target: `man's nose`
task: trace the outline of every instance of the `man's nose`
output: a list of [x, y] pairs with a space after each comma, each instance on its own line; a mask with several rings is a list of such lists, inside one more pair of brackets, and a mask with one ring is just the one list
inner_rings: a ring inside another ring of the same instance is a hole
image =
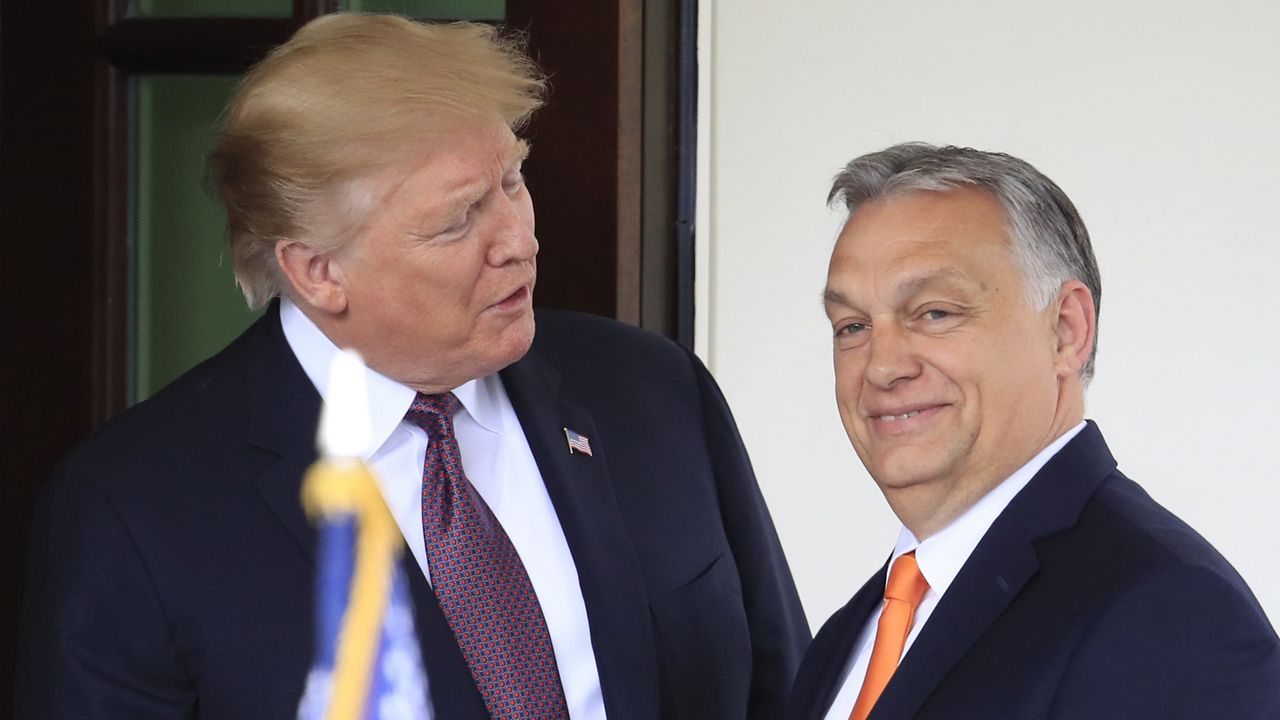
[[487, 260], [490, 265], [501, 266], [513, 262], [530, 262], [536, 255], [540, 247], [534, 233], [533, 212], [531, 206], [503, 197], [497, 210], [495, 235], [488, 251]]
[[903, 381], [918, 376], [922, 367], [912, 343], [912, 339], [906, 330], [893, 322], [873, 324], [869, 358], [866, 371], [866, 380], [875, 386], [887, 390], [892, 389]]

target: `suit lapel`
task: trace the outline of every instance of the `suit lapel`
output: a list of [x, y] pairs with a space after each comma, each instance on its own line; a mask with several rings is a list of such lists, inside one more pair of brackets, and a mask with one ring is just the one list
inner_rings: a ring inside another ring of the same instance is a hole
[[307, 517], [301, 505], [301, 481], [307, 470], [317, 457], [315, 449], [308, 445], [294, 448], [267, 468], [259, 477], [256, 484], [258, 492], [293, 537], [310, 560], [314, 560], [315, 528]]
[[871, 713], [868, 720], [890, 720], [912, 718], [939, 684], [1015, 599], [1040, 568], [1033, 542], [1075, 525], [1084, 506], [1106, 475], [1117, 467], [1095, 424], [1091, 422], [1046, 464], [1001, 513], [970, 556], [922, 630]]
[[[882, 598], [885, 589], [888, 564], [875, 573], [839, 612], [837, 618], [833, 618], [830, 639], [823, 637], [821, 650], [817, 646], [819, 640], [815, 640], [815, 647], [810, 651], [823, 669], [822, 674], [816, 680], [816, 686], [804, 689], [809, 705], [796, 716], [807, 720], [823, 720], [842, 685], [845, 668], [856, 649], [856, 643], [867, 620]], [[820, 637], [829, 631], [825, 627]]]
[[1033, 551], [1025, 535], [1010, 531], [1008, 523], [994, 525], [957, 576], [896, 671], [868, 720], [884, 720], [912, 717], [947, 674], [1007, 607], [1039, 567]]
[[[656, 717], [659, 713], [657, 665], [648, 599], [637, 554], [621, 515], [608, 472], [608, 438], [600, 435], [589, 411], [558, 396], [558, 375], [533, 353], [502, 372], [502, 378], [542, 475], [575, 563], [587, 610], [593, 648], [607, 714], [613, 720]], [[565, 435], [565, 427], [589, 438], [593, 455], [570, 453]]]

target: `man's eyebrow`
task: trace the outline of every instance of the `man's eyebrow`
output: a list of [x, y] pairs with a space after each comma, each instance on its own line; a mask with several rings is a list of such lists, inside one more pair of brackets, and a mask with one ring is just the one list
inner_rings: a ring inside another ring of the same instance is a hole
[[824, 307], [828, 307], [834, 305], [840, 305], [845, 307], [852, 308], [852, 304], [844, 294], [826, 287], [823, 292], [821, 297]]
[[[469, 210], [480, 202], [488, 192], [490, 187], [485, 180], [476, 182], [460, 184], [457, 189], [458, 197], [454, 200], [453, 205], [456, 210]], [[532, 146], [527, 142], [517, 138], [508, 152], [505, 173], [516, 169], [528, 156]]]
[[524, 140], [518, 138], [509, 153], [508, 166], [518, 165], [528, 158], [531, 150], [531, 144]]
[[[490, 187], [482, 181], [474, 180], [461, 181], [456, 187], [445, 190], [444, 196], [452, 196], [449, 201], [452, 208], [459, 211], [470, 208], [482, 200]], [[529, 143], [521, 139], [517, 139], [508, 152], [507, 167], [513, 169], [527, 158], [531, 148]]]
[[[459, 184], [456, 191], [458, 195], [457, 199], [452, 202], [455, 209], [469, 209], [485, 198], [485, 193], [489, 191], [489, 185], [477, 182], [464, 182]], [[530, 143], [516, 137], [516, 142], [512, 144], [511, 149], [507, 153], [507, 168], [515, 169], [529, 157]]]
[[482, 200], [488, 191], [488, 185], [482, 182], [472, 182], [461, 184], [453, 191], [451, 198], [447, 194], [450, 211], [458, 212], [470, 209]]

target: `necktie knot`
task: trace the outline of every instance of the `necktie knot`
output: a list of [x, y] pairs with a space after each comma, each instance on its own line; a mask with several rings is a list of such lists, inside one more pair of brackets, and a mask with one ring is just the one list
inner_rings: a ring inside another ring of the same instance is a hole
[[884, 596], [885, 600], [896, 600], [907, 604], [914, 608], [918, 606], [929, 586], [920, 571], [913, 551], [899, 557], [894, 563], [891, 569]]
[[452, 418], [461, 406], [460, 402], [453, 393], [427, 394], [418, 392], [406, 414], [406, 419], [425, 430], [430, 435], [442, 435], [450, 433], [452, 429]]

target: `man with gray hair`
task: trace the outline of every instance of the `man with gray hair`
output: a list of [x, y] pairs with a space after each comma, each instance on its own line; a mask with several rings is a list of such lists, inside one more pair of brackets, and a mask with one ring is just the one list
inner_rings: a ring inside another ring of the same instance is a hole
[[837, 175], [828, 201], [843, 204], [849, 215], [832, 254], [823, 301], [832, 326], [837, 405], [849, 440], [903, 526], [889, 561], [822, 629], [806, 655], [792, 693], [787, 717], [808, 720], [1100, 718], [1280, 718], [1280, 640], [1244, 581], [1206, 541], [1119, 472], [1096, 424], [1084, 420], [1084, 391], [1092, 373], [1101, 286], [1086, 227], [1061, 189], [1028, 163], [1004, 154], [912, 143], [856, 158]]

